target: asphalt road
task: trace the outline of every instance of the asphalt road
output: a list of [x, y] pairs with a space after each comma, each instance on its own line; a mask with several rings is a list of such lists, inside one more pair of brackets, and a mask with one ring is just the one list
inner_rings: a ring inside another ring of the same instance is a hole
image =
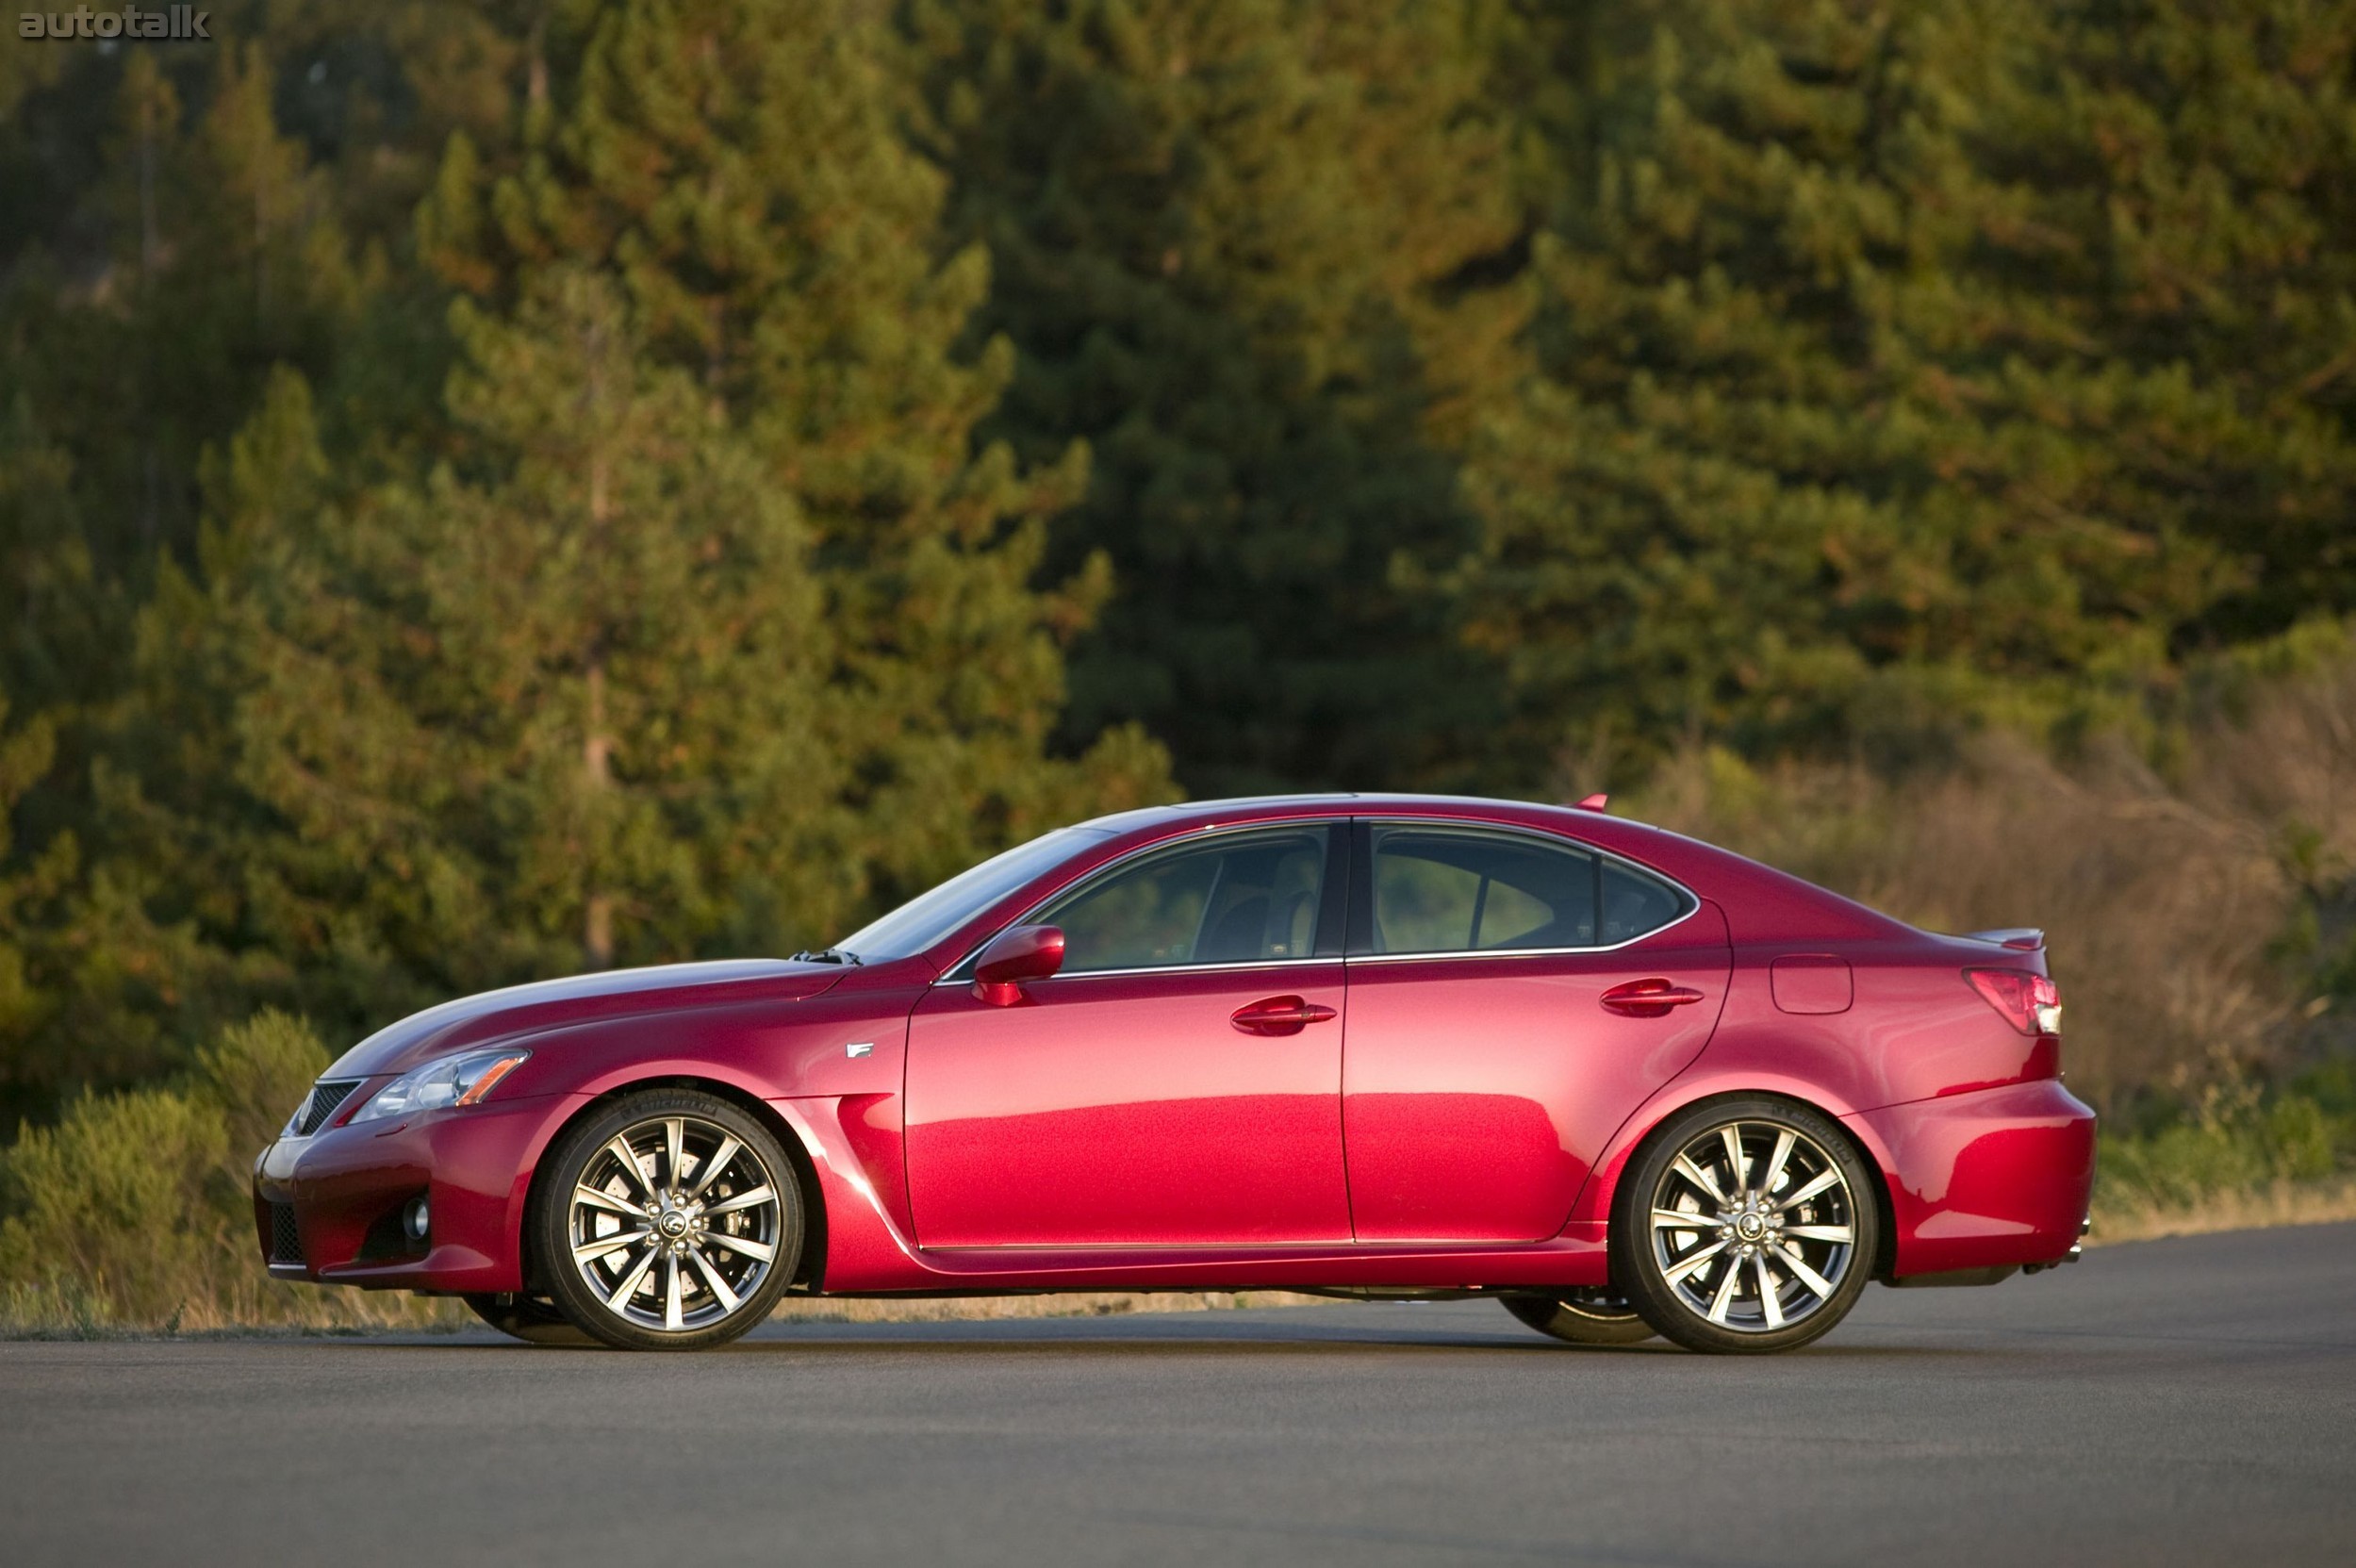
[[1870, 1291], [1851, 1322], [1810, 1350], [1764, 1360], [1562, 1346], [1524, 1330], [1492, 1303], [1380, 1305], [964, 1324], [770, 1326], [731, 1351], [678, 1358], [531, 1349], [486, 1338], [0, 1344], [0, 1559], [13, 1564], [552, 1562], [695, 1568], [722, 1563], [1577, 1563], [1672, 1565], [1901, 1563], [2333, 1563], [2356, 1562], [2356, 1225], [2165, 1241], [2096, 1250], [2080, 1266], [1985, 1290]]

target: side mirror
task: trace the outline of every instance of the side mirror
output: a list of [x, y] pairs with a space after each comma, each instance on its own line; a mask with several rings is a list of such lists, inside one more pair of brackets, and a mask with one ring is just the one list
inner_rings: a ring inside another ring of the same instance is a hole
[[983, 949], [977, 964], [974, 994], [981, 1000], [997, 1005], [1013, 1005], [1022, 999], [1021, 983], [1051, 977], [1061, 968], [1065, 953], [1064, 932], [1054, 926], [1014, 926], [1003, 932]]

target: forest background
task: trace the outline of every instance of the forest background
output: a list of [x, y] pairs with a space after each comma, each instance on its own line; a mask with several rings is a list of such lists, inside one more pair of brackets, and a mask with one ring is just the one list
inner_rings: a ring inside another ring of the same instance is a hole
[[2069, 1008], [2069, 1082], [2107, 1117], [2101, 1209], [2114, 1233], [2356, 1209], [2356, 2], [2296, 0], [217, 0], [207, 41], [0, 41], [0, 1314], [18, 1327], [349, 1321], [391, 1310], [260, 1279], [242, 1196], [245, 1164], [330, 1055], [376, 1026], [451, 995], [578, 969], [815, 946], [947, 873], [1061, 821], [1155, 800], [1339, 786], [1577, 797], [1713, 838], [1938, 929], [2043, 924]]

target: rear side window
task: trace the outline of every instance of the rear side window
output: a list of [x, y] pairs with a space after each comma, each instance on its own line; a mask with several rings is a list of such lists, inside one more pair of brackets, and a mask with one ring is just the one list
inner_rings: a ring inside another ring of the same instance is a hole
[[1658, 879], [1587, 850], [1523, 835], [1448, 828], [1376, 824], [1373, 829], [1371, 950], [1381, 953], [1528, 950], [1612, 946], [1671, 923], [1693, 907], [1689, 896]]
[[1230, 834], [1152, 855], [1110, 872], [1032, 917], [1063, 930], [1067, 948], [1062, 973], [1306, 958], [1313, 952], [1330, 834], [1325, 828]]

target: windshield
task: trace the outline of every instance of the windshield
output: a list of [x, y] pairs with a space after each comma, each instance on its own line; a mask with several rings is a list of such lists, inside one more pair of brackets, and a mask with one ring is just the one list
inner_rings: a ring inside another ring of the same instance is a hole
[[997, 855], [948, 880], [841, 940], [835, 947], [862, 962], [870, 963], [910, 956], [929, 949], [993, 903], [1093, 842], [1112, 835], [1108, 830], [1063, 827]]

